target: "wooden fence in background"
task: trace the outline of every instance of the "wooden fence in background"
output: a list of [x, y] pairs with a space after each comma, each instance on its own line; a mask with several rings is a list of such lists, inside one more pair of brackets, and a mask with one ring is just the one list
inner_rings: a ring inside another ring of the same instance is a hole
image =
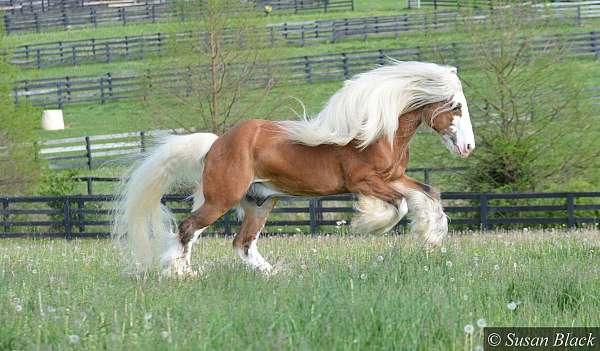
[[[185, 21], [193, 18], [194, 14], [188, 11], [178, 9], [172, 4], [164, 2], [156, 3], [152, 2], [134, 3], [123, 6], [107, 6], [106, 2], [98, 1], [102, 5], [95, 5], [55, 8], [44, 11], [5, 11], [4, 16], [4, 27], [6, 33], [29, 31], [39, 32], [57, 28], [70, 29], [76, 26], [88, 26], [95, 27], [108, 24], [113, 25], [118, 24], [125, 25], [138, 22], [155, 22], [170, 19]], [[354, 0], [325, 0], [321, 1], [309, 0], [275, 0], [270, 2], [274, 13], [281, 12], [331, 11], [342, 10], [354, 10]], [[264, 10], [263, 0], [256, 4], [257, 15]]]
[[[13, 96], [17, 105], [23, 98], [35, 106], [55, 106], [61, 109], [65, 104], [82, 103], [105, 103], [109, 101], [127, 99], [140, 96], [146, 91], [143, 84], [152, 84], [154, 93], [160, 93], [160, 87], [164, 85], [171, 89], [187, 89], [194, 78], [190, 70], [176, 70], [172, 70], [136, 75], [113, 75], [109, 73], [102, 76], [73, 76], [19, 81], [15, 83]], [[444, 57], [457, 66], [464, 67], [476, 65], [478, 59], [469, 45], [462, 43], [450, 43], [440, 47], [422, 47], [357, 51], [342, 53], [307, 56], [278, 60], [272, 63], [273, 67], [278, 67], [279, 74], [275, 77], [269, 67], [264, 67], [263, 74], [257, 80], [266, 80], [273, 77], [285, 84], [311, 83], [323, 81], [348, 79], [354, 74], [374, 68], [379, 64], [384, 64], [388, 57], [400, 60], [424, 60]], [[538, 39], [531, 48], [532, 52], [549, 49], [563, 45], [568, 48], [567, 55], [576, 58], [585, 58], [597, 60], [600, 56], [600, 32], [586, 32], [549, 36]]]
[[[265, 28], [248, 29], [244, 35], [253, 37], [266, 45], [273, 45], [280, 43], [299, 45], [325, 41], [334, 42], [348, 38], [361, 38], [365, 40], [372, 37], [399, 36], [403, 33], [433, 29], [440, 30], [450, 30], [467, 21], [473, 20], [481, 22], [488, 21], [492, 9], [469, 15], [462, 15], [456, 12], [412, 13], [393, 16], [381, 16], [327, 20], [308, 21], [297, 23], [284, 23], [269, 25]], [[21, 45], [12, 49], [12, 63], [25, 68], [39, 68], [61, 65], [78, 65], [89, 62], [107, 62], [136, 60], [143, 59], [151, 55], [162, 55], [168, 43], [174, 42], [183, 43], [201, 39], [206, 34], [200, 33], [182, 32], [169, 34], [163, 33], [106, 38], [92, 38], [83, 40], [63, 41]], [[569, 7], [552, 8], [552, 15], [563, 22], [579, 25], [591, 20], [600, 19], [600, 2], [593, 4], [573, 4]], [[224, 33], [223, 37], [225, 41], [232, 40], [233, 34]]]
[[[598, 225], [600, 221], [600, 192], [568, 192], [564, 193], [444, 193], [442, 196], [446, 212], [450, 218], [450, 226], [456, 230], [475, 229], [516, 228], [525, 226], [564, 227], [573, 228], [580, 225]], [[94, 196], [80, 195], [57, 197], [0, 197], [0, 238], [17, 237], [63, 237], [69, 239], [81, 237], [108, 237], [113, 196]], [[353, 211], [351, 204], [353, 195], [338, 195], [312, 198], [300, 197], [282, 197], [265, 229], [271, 234], [300, 232], [309, 234], [345, 232]], [[208, 233], [228, 235], [234, 233], [239, 225], [232, 212], [228, 212], [214, 225], [209, 228]], [[181, 219], [190, 211], [191, 201], [184, 196], [165, 196], [162, 201]], [[402, 220], [397, 229], [406, 226], [406, 220]]]

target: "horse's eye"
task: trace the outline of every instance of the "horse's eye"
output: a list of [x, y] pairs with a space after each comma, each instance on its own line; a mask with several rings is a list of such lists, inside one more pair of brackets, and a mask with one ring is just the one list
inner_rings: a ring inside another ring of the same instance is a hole
[[459, 102], [457, 105], [457, 106], [452, 109], [452, 111], [456, 112], [460, 112], [462, 110], [462, 106]]

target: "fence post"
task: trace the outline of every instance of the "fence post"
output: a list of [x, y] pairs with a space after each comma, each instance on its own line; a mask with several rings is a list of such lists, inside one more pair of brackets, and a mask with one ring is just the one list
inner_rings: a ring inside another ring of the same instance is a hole
[[[79, 233], [84, 233], [85, 231], [85, 222], [84, 224], [85, 219], [85, 215], [83, 211], [85, 209], [85, 205], [83, 199], [80, 197], [77, 198], [78, 207], [78, 211], [77, 220], [79, 223]], [[88, 177], [89, 181], [90, 177]]]
[[342, 61], [343, 65], [344, 79], [349, 79], [349, 71], [347, 54], [346, 53], [342, 53]]
[[58, 108], [61, 109], [63, 108], [63, 103], [62, 94], [61, 83], [62, 82], [58, 81], [56, 83], [56, 92], [57, 96]]
[[88, 176], [86, 179], [86, 183], [87, 191], [88, 195], [93, 195], [93, 181], [91, 176]]
[[594, 59], [597, 60], [599, 59], [600, 55], [600, 49], [598, 43], [598, 32], [597, 32], [593, 31], [595, 32], [591, 32], [591, 46], [594, 53]]
[[312, 198], [309, 201], [309, 212], [310, 232], [312, 236], [316, 235], [318, 230], [317, 212], [316, 207], [316, 199]]
[[39, 33], [40, 31], [40, 25], [38, 16], [37, 12], [35, 13], [34, 14], [34, 20], [36, 32]]
[[430, 180], [430, 173], [432, 170], [428, 168], [426, 168], [423, 170], [424, 174], [424, 182], [425, 184], [429, 184]]
[[64, 210], [63, 217], [64, 215], [63, 221], [65, 232], [66, 239], [70, 240], [73, 238], [72, 235], [72, 227], [71, 214], [70, 203], [71, 199], [69, 195], [64, 198], [64, 202], [63, 209]]
[[41, 67], [41, 51], [38, 47], [36, 50], [36, 65], [37, 69], [40, 69]]
[[107, 73], [108, 90], [109, 96], [112, 100], [113, 94], [112, 78], [111, 73]]
[[566, 198], [567, 216], [568, 227], [570, 228], [574, 228], [576, 224], [574, 214], [574, 196], [572, 193], [568, 193]]
[[480, 228], [483, 230], [489, 230], [490, 228], [488, 221], [488, 195], [486, 194], [480, 194], [479, 198], [480, 206]]
[[9, 200], [8, 198], [4, 198], [3, 197], [2, 202], [3, 216], [2, 214], [4, 225], [3, 224], [4, 232], [4, 233], [8, 233], [10, 231], [9, 216], [8, 212], [9, 206]]
[[313, 83], [312, 78], [312, 65], [308, 56], [306, 56], [304, 57], [305, 61], [305, 68], [306, 78], [307, 82], [312, 84]]
[[140, 152], [143, 153], [144, 153], [146, 149], [145, 142], [145, 133], [144, 131], [140, 131]]
[[85, 137], [86, 157], [88, 169], [91, 170], [92, 168], [92, 153], [91, 148], [90, 137], [89, 136], [85, 136]]

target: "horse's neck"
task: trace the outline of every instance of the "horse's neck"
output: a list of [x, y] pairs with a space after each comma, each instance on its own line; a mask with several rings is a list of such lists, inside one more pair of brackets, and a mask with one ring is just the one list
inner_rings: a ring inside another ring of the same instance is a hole
[[412, 138], [415, 134], [422, 121], [421, 110], [409, 112], [404, 114], [399, 117], [399, 123], [398, 128], [395, 135], [394, 143], [394, 147], [393, 151], [396, 159], [399, 160], [403, 158], [408, 154], [408, 146]]

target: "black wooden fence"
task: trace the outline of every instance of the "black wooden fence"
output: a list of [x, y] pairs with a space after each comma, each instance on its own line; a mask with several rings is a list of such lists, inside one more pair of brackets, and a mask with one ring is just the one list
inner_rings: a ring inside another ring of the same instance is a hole
[[[9, 34], [14, 32], [31, 31], [39, 32], [54, 28], [70, 29], [77, 26], [88, 26], [95, 27], [106, 24], [111, 25], [120, 24], [125, 25], [138, 22], [153, 22], [170, 19], [185, 21], [193, 19], [194, 14], [188, 11], [182, 10], [168, 3], [159, 3], [147, 2], [140, 4], [134, 4], [122, 7], [96, 6], [83, 6], [52, 9], [47, 11], [17, 12], [9, 11], [5, 12], [4, 17], [5, 32]], [[281, 12], [321, 11], [354, 10], [354, 0], [277, 0], [269, 1], [274, 13]], [[256, 5], [256, 15], [265, 8], [260, 0]]]
[[[416, 13], [391, 16], [381, 16], [310, 21], [298, 23], [285, 23], [270, 25], [265, 28], [250, 28], [244, 31], [244, 35], [252, 37], [265, 45], [273, 45], [280, 43], [303, 45], [308, 43], [325, 41], [334, 42], [348, 38], [361, 38], [366, 41], [369, 37], [400, 36], [402, 33], [432, 29], [441, 30], [450, 30], [468, 20], [484, 22], [489, 19], [490, 11], [480, 11], [473, 15], [462, 15], [457, 12]], [[61, 65], [78, 65], [89, 62], [108, 62], [143, 59], [151, 55], [160, 55], [166, 53], [165, 46], [171, 42], [181, 43], [204, 37], [202, 33], [183, 32], [167, 34], [163, 33], [109, 38], [94, 38], [81, 40], [40, 43], [16, 46], [12, 51], [12, 63], [27, 68], [39, 68]], [[579, 25], [590, 20], [600, 19], [600, 3], [583, 5], [579, 4], [552, 10], [552, 14], [564, 22]], [[223, 40], [231, 40], [226, 32]]]
[[[14, 98], [17, 105], [21, 99], [25, 99], [35, 106], [56, 106], [60, 108], [67, 104], [90, 102], [101, 103], [141, 96], [145, 92], [144, 85], [151, 84], [153, 93], [159, 94], [163, 86], [170, 90], [177, 89], [183, 90], [192, 85], [189, 81], [195, 79], [191, 73], [196, 70], [168, 70], [144, 75], [113, 75], [109, 73], [102, 76], [74, 76], [18, 81], [14, 87]], [[422, 47], [357, 51], [334, 54], [325, 54], [292, 58], [272, 62], [272, 67], [277, 67], [279, 73], [275, 78], [284, 84], [313, 83], [319, 81], [339, 80], [346, 79], [357, 73], [368, 70], [385, 63], [388, 57], [404, 60], [439, 60], [441, 55], [457, 66], [464, 67], [476, 65], [478, 60], [470, 46], [464, 43], [450, 43], [440, 47]], [[567, 53], [570, 57], [599, 60], [600, 55], [600, 32], [572, 33], [541, 38], [529, 48], [533, 51], [546, 50], [563, 45], [569, 49]], [[266, 80], [274, 75], [269, 67], [264, 67], [263, 76], [257, 77], [258, 80]]]
[[[407, 173], [412, 175], [417, 174], [417, 179], [422, 179], [424, 183], [431, 184], [431, 179], [433, 175], [443, 173], [457, 173], [466, 171], [467, 167], [443, 167], [437, 168], [418, 167], [414, 168], [410, 168], [406, 170]], [[85, 183], [87, 195], [94, 195], [94, 184], [103, 183], [117, 183], [122, 181], [122, 178], [116, 177], [83, 176], [76, 176], [73, 180], [80, 182]]]
[[[561, 193], [444, 193], [442, 196], [446, 212], [450, 218], [450, 226], [456, 230], [473, 229], [516, 228], [525, 226], [564, 227], [573, 228], [580, 225], [598, 225], [600, 221], [600, 192], [565, 192]], [[8, 197], [0, 198], [0, 237], [64, 237], [68, 239], [79, 237], [105, 237], [109, 235], [112, 196], [96, 196], [78, 195], [58, 197]], [[281, 198], [267, 225], [266, 231], [272, 233], [290, 233], [299, 232], [314, 234], [322, 232], [344, 232], [353, 211], [351, 204], [353, 198], [350, 194], [314, 198], [298, 197], [289, 197]], [[162, 200], [180, 219], [190, 212], [191, 201], [184, 196], [167, 196]], [[235, 232], [239, 224], [230, 211], [220, 219], [208, 232], [229, 235]], [[400, 229], [408, 223], [404, 219], [396, 229]]]

